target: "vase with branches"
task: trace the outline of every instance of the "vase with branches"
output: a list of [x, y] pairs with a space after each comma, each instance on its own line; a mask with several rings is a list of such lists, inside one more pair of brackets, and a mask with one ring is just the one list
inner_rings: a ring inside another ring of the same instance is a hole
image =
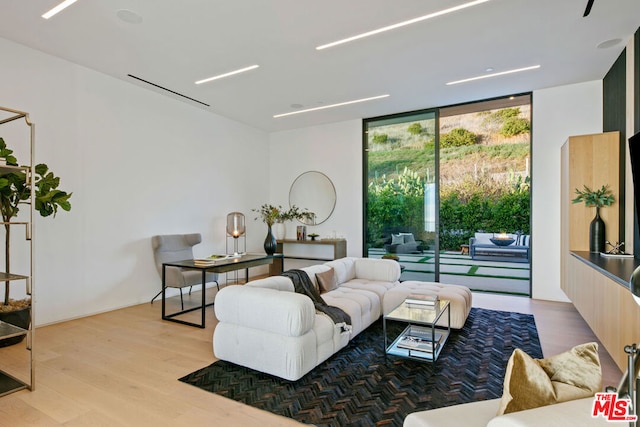
[[315, 214], [305, 209], [300, 208], [295, 205], [291, 206], [289, 209], [285, 209], [280, 205], [276, 206], [269, 204], [263, 204], [259, 209], [251, 209], [259, 215], [254, 219], [256, 220], [261, 219], [268, 227], [268, 232], [264, 244], [265, 252], [268, 254], [272, 254], [276, 251], [277, 241], [272, 231], [273, 224], [283, 224], [283, 229], [285, 221], [290, 221], [296, 219], [300, 220], [307, 219], [311, 219], [315, 218]]
[[583, 190], [575, 189], [576, 197], [572, 200], [572, 204], [584, 202], [586, 207], [596, 207], [596, 214], [590, 225], [590, 230], [589, 247], [590, 252], [605, 252], [605, 224], [600, 215], [600, 208], [611, 205], [615, 202], [615, 198], [607, 185], [603, 185], [601, 188], [592, 190], [588, 186], [584, 185]]

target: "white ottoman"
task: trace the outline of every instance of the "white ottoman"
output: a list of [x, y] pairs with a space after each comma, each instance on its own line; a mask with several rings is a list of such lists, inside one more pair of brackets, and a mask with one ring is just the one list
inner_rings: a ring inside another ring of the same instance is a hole
[[[462, 329], [472, 306], [472, 294], [469, 288], [459, 285], [445, 284], [437, 282], [405, 281], [390, 289], [385, 293], [383, 301], [383, 313], [387, 314], [403, 302], [406, 297], [411, 294], [437, 294], [440, 299], [445, 299], [450, 301], [451, 322], [450, 326], [454, 329]], [[441, 319], [438, 325], [443, 326], [447, 319]]]

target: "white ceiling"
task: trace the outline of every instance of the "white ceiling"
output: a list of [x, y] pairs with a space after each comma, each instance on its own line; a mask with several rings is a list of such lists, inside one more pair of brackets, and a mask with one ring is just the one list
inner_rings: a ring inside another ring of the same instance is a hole
[[[595, 0], [590, 16], [582, 18], [588, 0], [492, 0], [484, 4], [318, 52], [316, 46], [464, 3], [468, 0], [324, 0], [81, 0], [48, 21], [40, 16], [62, 0], [3, 0], [0, 6], [0, 36], [267, 131], [273, 131], [442, 106], [602, 78], [640, 25], [640, 0]], [[272, 115], [298, 110], [384, 94], [391, 96], [379, 100], [279, 118]], [[451, 86], [447, 82], [484, 74], [489, 66], [497, 72], [540, 64], [540, 69]], [[194, 81], [255, 64], [261, 65], [257, 70], [196, 86]], [[140, 24], [127, 23], [116, 16], [117, 10], [131, 10], [143, 18]], [[128, 77], [130, 74], [209, 105], [207, 107]], [[601, 42], [618, 38], [622, 41], [606, 50], [595, 47]]]

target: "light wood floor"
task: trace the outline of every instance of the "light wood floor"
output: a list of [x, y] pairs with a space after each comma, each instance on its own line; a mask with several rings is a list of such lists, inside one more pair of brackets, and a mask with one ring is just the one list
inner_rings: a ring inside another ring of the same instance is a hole
[[[213, 362], [212, 332], [216, 323], [211, 306], [207, 311], [207, 328], [201, 329], [160, 320], [160, 303], [148, 303], [94, 316], [39, 328], [36, 333], [36, 391], [22, 391], [0, 398], [0, 426], [229, 426], [292, 426], [298, 424], [288, 419], [255, 409], [176, 381], [181, 377]], [[545, 356], [556, 354], [578, 344], [596, 339], [571, 304], [537, 301], [519, 297], [508, 297], [474, 293], [474, 306], [534, 314]], [[601, 350], [604, 385], [617, 385], [621, 373], [607, 354]], [[0, 363], [16, 369], [23, 368], [18, 361], [20, 346], [0, 350]], [[198, 301], [199, 296], [194, 293], [192, 300]]]

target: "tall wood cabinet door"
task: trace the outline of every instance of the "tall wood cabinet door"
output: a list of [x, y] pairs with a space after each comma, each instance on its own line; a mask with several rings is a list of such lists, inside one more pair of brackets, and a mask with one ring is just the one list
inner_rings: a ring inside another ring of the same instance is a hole
[[613, 244], [621, 239], [620, 208], [621, 189], [620, 168], [620, 137], [619, 132], [607, 132], [607, 133], [577, 136], [570, 137], [563, 148], [563, 179], [565, 187], [562, 192], [562, 203], [566, 208], [566, 216], [563, 220], [567, 229], [563, 231], [567, 239], [567, 250], [572, 251], [589, 251], [589, 226], [595, 216], [596, 208], [592, 207], [587, 208], [584, 203], [572, 204], [571, 200], [576, 197], [575, 189], [583, 189], [585, 185], [591, 189], [597, 189], [607, 184], [615, 198], [615, 202], [610, 206], [600, 209], [600, 215], [605, 223], [606, 230], [605, 239]]

